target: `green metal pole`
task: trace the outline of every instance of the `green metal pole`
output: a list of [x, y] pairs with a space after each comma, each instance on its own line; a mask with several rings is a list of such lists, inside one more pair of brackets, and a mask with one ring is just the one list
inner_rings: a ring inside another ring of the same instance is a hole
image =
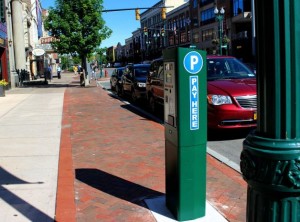
[[223, 17], [219, 16], [219, 45], [220, 55], [222, 55], [222, 29], [221, 31], [222, 18]]
[[248, 184], [247, 205], [247, 213], [246, 217], [248, 222], [263, 222], [267, 221], [278, 222], [293, 222], [300, 221], [300, 107], [300, 0], [273, 0], [267, 1], [255, 0], [255, 12], [257, 43], [257, 67], [258, 73], [257, 80], [258, 102], [258, 122], [257, 129], [248, 135], [243, 145], [243, 150], [241, 154], [241, 170], [244, 178]]

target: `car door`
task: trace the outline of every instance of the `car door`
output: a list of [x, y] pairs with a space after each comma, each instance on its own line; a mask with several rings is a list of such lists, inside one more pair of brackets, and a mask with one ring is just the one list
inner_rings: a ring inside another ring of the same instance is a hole
[[116, 69], [112, 72], [111, 77], [111, 81], [112, 87], [115, 87], [116, 86], [117, 76], [117, 69]]
[[124, 71], [123, 80], [123, 89], [126, 93], [127, 92], [131, 91], [131, 86], [133, 78], [133, 68], [131, 67], [127, 67], [125, 73]]
[[161, 104], [165, 103], [164, 102], [164, 79], [163, 64], [161, 64], [158, 68], [157, 74], [157, 78], [155, 80], [155, 85], [154, 83], [152, 87], [153, 89], [153, 94], [155, 97], [157, 102]]

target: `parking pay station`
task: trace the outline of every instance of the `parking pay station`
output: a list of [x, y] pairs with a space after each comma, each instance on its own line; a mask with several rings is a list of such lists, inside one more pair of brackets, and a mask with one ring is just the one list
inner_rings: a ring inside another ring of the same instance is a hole
[[206, 188], [206, 154], [207, 132], [207, 103], [206, 98], [207, 94], [206, 65], [206, 52], [189, 48], [174, 48], [163, 51], [164, 65], [164, 110], [165, 132], [166, 166], [166, 205], [178, 221], [193, 220], [205, 216]]

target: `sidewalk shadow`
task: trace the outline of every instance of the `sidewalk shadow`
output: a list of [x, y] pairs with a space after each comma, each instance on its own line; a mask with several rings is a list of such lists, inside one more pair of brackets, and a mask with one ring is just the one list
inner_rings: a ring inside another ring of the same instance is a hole
[[42, 83], [38, 83], [25, 85], [18, 87], [21, 88], [60, 88], [77, 87], [81, 87], [79, 81], [77, 82], [78, 81], [73, 81], [69, 83], [62, 83], [54, 82], [56, 83], [50, 82], [46, 83], [48, 84]]
[[75, 169], [75, 175], [76, 179], [88, 185], [101, 191], [116, 197], [127, 201], [143, 207], [147, 208], [144, 200], [164, 195], [165, 194], [151, 189], [132, 182], [110, 174], [102, 171], [98, 169]]
[[[53, 218], [52, 218], [24, 200], [4, 187], [3, 185], [14, 185], [35, 184], [42, 184], [42, 182], [28, 182], [21, 179], [13, 175], [1, 167], [0, 168], [0, 198], [5, 202], [11, 207], [12, 207], [25, 217], [30, 221], [43, 221], [47, 222], [53, 221]], [[17, 216], [17, 213], [16, 215], [13, 216]]]
[[[154, 121], [160, 124], [164, 124], [164, 119], [163, 121], [164, 115], [164, 113], [163, 106], [159, 107], [161, 109], [159, 109], [154, 113], [148, 110], [150, 109], [149, 106], [146, 101], [140, 100], [142, 101], [134, 102], [136, 103], [131, 102], [121, 105], [120, 107], [128, 110], [129, 111], [138, 115], [145, 119]], [[119, 96], [113, 92], [109, 94], [110, 97], [116, 100], [123, 101], [130, 101], [128, 98], [128, 96]]]

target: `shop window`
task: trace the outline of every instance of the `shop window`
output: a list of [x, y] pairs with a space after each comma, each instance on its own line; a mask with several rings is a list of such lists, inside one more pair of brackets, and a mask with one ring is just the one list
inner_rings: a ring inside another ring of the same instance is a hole
[[233, 12], [234, 16], [236, 16], [241, 13], [244, 12], [244, 4], [243, 0], [233, 0]]
[[186, 32], [182, 32], [180, 35], [180, 43], [184, 43], [187, 42], [187, 37]]
[[202, 40], [203, 42], [212, 40], [213, 38], [214, 30], [213, 28], [211, 29], [203, 30], [202, 33]]
[[4, 1], [2, 0], [0, 0], [0, 18], [2, 23], [6, 22], [5, 21], [5, 16]]

